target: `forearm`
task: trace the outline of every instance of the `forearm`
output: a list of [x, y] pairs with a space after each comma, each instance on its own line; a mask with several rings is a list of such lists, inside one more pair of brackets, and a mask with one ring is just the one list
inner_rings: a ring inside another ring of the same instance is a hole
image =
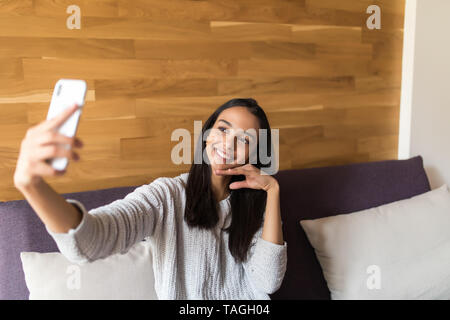
[[284, 243], [282, 231], [281, 216], [280, 204], [279, 187], [278, 183], [274, 183], [272, 187], [267, 190], [267, 194], [266, 209], [265, 217], [262, 234], [262, 238], [267, 241], [269, 241], [276, 244], [283, 245]]
[[42, 178], [40, 181], [26, 186], [15, 186], [21, 192], [42, 221], [50, 230], [56, 233], [65, 233], [77, 227], [81, 221], [82, 215], [75, 207], [66, 201], [67, 200], [53, 190]]

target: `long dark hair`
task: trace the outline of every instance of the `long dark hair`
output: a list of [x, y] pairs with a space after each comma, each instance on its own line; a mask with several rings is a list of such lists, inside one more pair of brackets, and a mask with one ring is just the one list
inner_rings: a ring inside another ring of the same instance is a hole
[[[260, 129], [267, 129], [267, 157], [271, 158], [271, 132], [269, 123], [265, 113], [255, 100], [251, 98], [236, 98], [228, 101], [218, 108], [205, 122], [195, 150], [196, 155], [202, 159], [201, 163], [193, 162], [189, 172], [186, 188], [186, 194], [187, 198], [184, 219], [190, 227], [197, 227], [203, 229], [210, 229], [215, 227], [219, 220], [218, 211], [218, 202], [213, 193], [211, 183], [211, 165], [203, 161], [203, 156], [206, 145], [204, 134], [206, 130], [211, 129], [222, 111], [235, 106], [246, 107], [248, 111], [257, 117], [259, 121]], [[256, 232], [262, 226], [267, 196], [266, 191], [246, 188], [230, 189], [231, 219], [231, 225], [223, 230], [229, 233], [229, 240], [228, 247], [236, 262], [243, 262], [247, 260], [247, 253], [253, 237]], [[271, 162], [262, 164], [259, 156], [260, 142], [258, 138], [256, 153], [257, 163], [252, 164], [258, 168], [270, 166]], [[245, 175], [232, 175], [230, 182], [245, 180]]]

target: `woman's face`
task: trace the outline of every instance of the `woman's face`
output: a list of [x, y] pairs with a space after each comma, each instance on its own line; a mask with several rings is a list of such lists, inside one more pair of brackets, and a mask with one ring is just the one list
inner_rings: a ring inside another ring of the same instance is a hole
[[251, 153], [256, 151], [259, 125], [257, 117], [248, 111], [246, 107], [235, 106], [224, 110], [218, 117], [210, 131], [206, 141], [206, 151], [213, 173], [215, 169], [225, 169], [242, 165], [247, 164]]

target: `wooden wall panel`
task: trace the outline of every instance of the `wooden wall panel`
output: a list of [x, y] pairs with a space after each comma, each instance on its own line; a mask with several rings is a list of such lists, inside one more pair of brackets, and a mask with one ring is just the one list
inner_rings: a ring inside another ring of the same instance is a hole
[[[404, 0], [82, 0], [0, 0], [0, 182], [0, 201], [21, 199], [22, 195], [13, 187], [13, 176], [21, 141], [27, 129], [45, 119], [54, 85], [59, 78], [82, 78], [88, 82], [88, 93], [78, 132], [86, 146], [80, 151], [81, 161], [70, 164], [66, 176], [46, 180], [60, 193], [148, 183], [159, 176], [173, 176], [189, 170], [189, 165], [174, 165], [169, 156], [177, 141], [171, 141], [171, 133], [178, 128], [186, 128], [193, 134], [195, 120], [204, 122], [213, 111], [227, 100], [238, 97], [254, 97], [266, 111], [272, 127], [280, 130], [280, 169], [304, 168], [397, 158], [403, 31]], [[381, 7], [381, 30], [370, 30], [366, 27], [367, 7], [375, 3]], [[81, 8], [81, 30], [66, 28], [67, 7], [74, 4]]]

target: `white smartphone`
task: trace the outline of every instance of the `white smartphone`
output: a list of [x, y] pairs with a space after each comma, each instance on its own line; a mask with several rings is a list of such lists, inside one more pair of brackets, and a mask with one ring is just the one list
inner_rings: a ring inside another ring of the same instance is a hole
[[[56, 116], [67, 108], [75, 104], [80, 106], [84, 106], [87, 87], [85, 80], [71, 79], [59, 79], [55, 85], [52, 97], [47, 116], [47, 120]], [[81, 114], [81, 109], [78, 109], [60, 126], [57, 129], [58, 132], [69, 137], [75, 136]], [[60, 158], [48, 159], [48, 163], [57, 170], [65, 170], [68, 164], [68, 159], [64, 157], [65, 158]], [[69, 145], [64, 146], [69, 150]]]

